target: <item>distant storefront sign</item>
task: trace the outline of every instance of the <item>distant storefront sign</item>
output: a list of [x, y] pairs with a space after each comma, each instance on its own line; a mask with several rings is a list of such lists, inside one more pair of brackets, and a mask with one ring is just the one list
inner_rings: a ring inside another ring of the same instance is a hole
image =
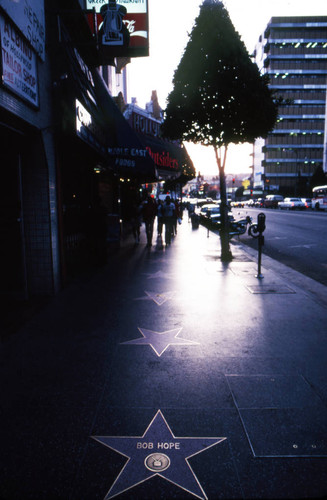
[[112, 147], [108, 148], [108, 152], [109, 156], [113, 157], [115, 161], [115, 166], [123, 167], [136, 168], [138, 159], [146, 158], [147, 154], [146, 149], [143, 149], [131, 147]]
[[101, 55], [102, 63], [115, 57], [143, 57], [149, 55], [148, 24], [148, 0], [86, 0], [88, 10], [93, 10], [95, 13], [95, 20], [92, 14], [89, 14], [89, 21], [90, 27], [93, 33], [97, 30], [98, 39]]
[[133, 128], [136, 132], [157, 137], [160, 135], [160, 124], [159, 122], [148, 117], [142, 116], [141, 114], [133, 112], [131, 117], [129, 120]]
[[45, 25], [44, 4], [44, 0], [34, 0], [16, 1], [0, 0], [0, 5], [21, 31], [27, 39], [39, 57], [44, 61], [45, 59]]
[[160, 122], [157, 120], [133, 110], [129, 115], [128, 119], [129, 123], [138, 136], [140, 140], [144, 145], [146, 150], [156, 166], [157, 172], [161, 171], [165, 171], [175, 175], [180, 172], [183, 161], [183, 155], [182, 150], [179, 144], [164, 140], [160, 136]]
[[0, 16], [1, 46], [2, 78], [2, 83], [8, 88], [23, 99], [33, 105], [39, 107], [38, 79], [37, 74], [37, 59], [36, 54], [25, 38], [20, 33], [13, 23], [6, 19]]

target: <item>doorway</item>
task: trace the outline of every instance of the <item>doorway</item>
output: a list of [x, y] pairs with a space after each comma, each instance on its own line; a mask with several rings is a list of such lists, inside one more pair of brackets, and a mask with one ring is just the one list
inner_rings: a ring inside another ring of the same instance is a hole
[[19, 148], [16, 134], [3, 127], [0, 127], [2, 146], [0, 150], [0, 293], [14, 298], [21, 299], [26, 298], [26, 277], [24, 257], [23, 232], [22, 196], [21, 183], [21, 153]]

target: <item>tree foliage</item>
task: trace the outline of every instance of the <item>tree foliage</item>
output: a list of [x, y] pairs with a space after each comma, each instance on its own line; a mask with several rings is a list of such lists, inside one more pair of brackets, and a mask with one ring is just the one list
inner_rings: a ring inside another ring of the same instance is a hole
[[257, 66], [251, 59], [244, 44], [236, 31], [222, 2], [215, 0], [205, 0], [202, 5], [182, 58], [174, 75], [172, 92], [169, 94], [163, 127], [163, 133], [171, 138], [220, 147], [233, 143], [253, 142], [257, 137], [265, 136], [273, 127], [277, 118], [278, 107], [273, 98], [266, 75], [261, 75]]
[[228, 145], [255, 141], [259, 137], [265, 137], [273, 128], [278, 115], [278, 103], [274, 100], [266, 75], [261, 75], [257, 66], [252, 60], [244, 44], [236, 31], [222, 2], [218, 0], [204, 0], [180, 62], [174, 75], [172, 91], [169, 95], [162, 132], [168, 137], [205, 145], [213, 146], [219, 170], [222, 208], [226, 205], [226, 190], [224, 172]]
[[316, 186], [323, 185], [327, 184], [327, 176], [325, 172], [323, 170], [322, 166], [318, 166], [315, 170], [311, 178], [310, 179], [310, 185], [311, 189]]
[[233, 143], [253, 142], [257, 137], [265, 136], [273, 127], [277, 118], [278, 107], [274, 100], [265, 75], [261, 75], [257, 66], [251, 59], [244, 44], [236, 31], [222, 2], [215, 0], [205, 0], [190, 36], [188, 43], [173, 79], [173, 91], [169, 94], [163, 129], [164, 134], [170, 137], [198, 143], [220, 147]]

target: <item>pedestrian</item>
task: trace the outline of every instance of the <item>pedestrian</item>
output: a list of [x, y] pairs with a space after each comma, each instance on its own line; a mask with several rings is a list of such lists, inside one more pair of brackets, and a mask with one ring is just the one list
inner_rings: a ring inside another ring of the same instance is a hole
[[152, 246], [152, 242], [154, 222], [155, 218], [157, 214], [157, 205], [153, 197], [147, 192], [145, 198], [142, 203], [142, 217], [145, 224], [146, 235], [147, 241], [147, 246], [150, 247]]
[[163, 205], [162, 210], [164, 218], [165, 230], [165, 242], [166, 246], [170, 245], [173, 232], [174, 217], [175, 211], [175, 205], [171, 200], [170, 196], [166, 196], [165, 202]]
[[163, 204], [161, 200], [159, 199], [158, 198], [157, 205], [157, 231], [158, 239], [160, 239], [162, 238], [163, 220], [163, 212], [162, 207], [163, 209]]
[[174, 203], [175, 205], [175, 210], [173, 218], [173, 235], [177, 235], [177, 222], [181, 223], [181, 215], [180, 204], [177, 198]]
[[140, 241], [140, 230], [142, 218], [141, 213], [141, 207], [139, 204], [135, 203], [132, 206], [131, 210], [131, 214], [130, 218], [132, 231], [134, 237], [135, 243], [137, 245]]
[[188, 217], [188, 222], [190, 222], [192, 218], [192, 216], [194, 213], [194, 205], [190, 202], [187, 203]]

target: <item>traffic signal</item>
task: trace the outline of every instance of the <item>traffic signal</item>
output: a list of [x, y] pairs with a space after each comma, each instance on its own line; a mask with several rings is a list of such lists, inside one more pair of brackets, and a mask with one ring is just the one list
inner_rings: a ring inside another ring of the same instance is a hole
[[235, 184], [235, 178], [233, 178], [232, 181], [233, 184]]

